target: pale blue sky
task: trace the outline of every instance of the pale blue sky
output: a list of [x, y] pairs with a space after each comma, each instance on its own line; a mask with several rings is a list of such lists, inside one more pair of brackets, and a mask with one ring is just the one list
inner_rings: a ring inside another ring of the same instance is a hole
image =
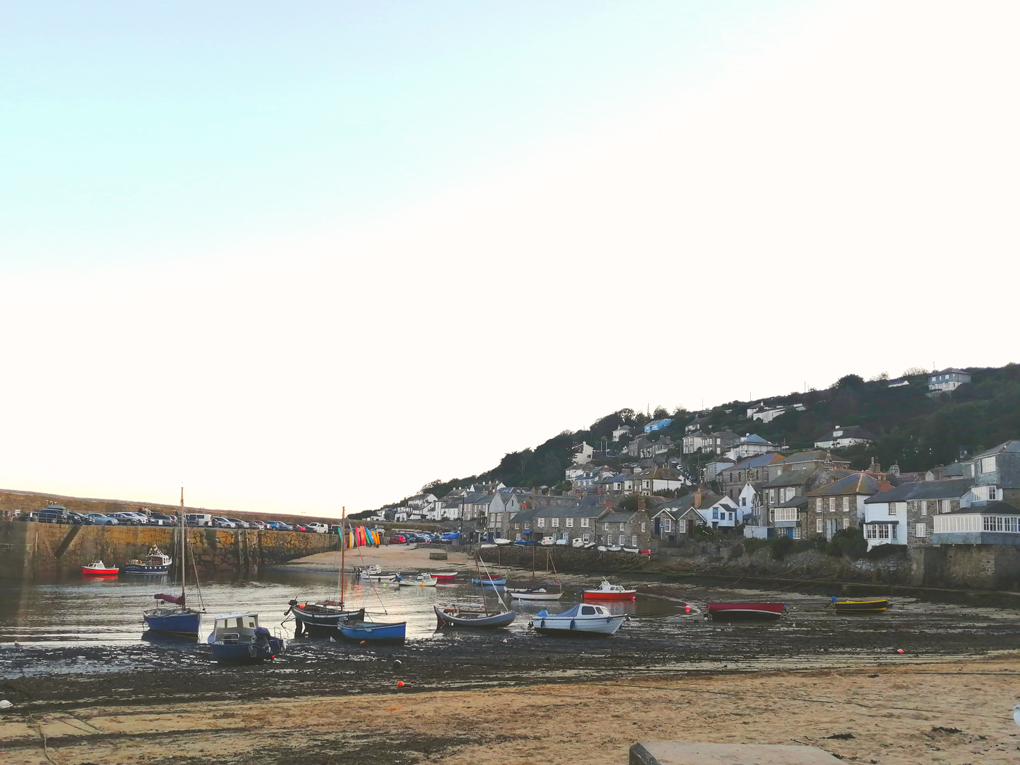
[[1020, 279], [1015, 211], [1020, 203], [1020, 104], [1012, 97], [1020, 64], [1020, 4], [900, 0], [895, 2], [171, 3], [6, 3], [0, 14], [0, 295], [1, 487], [174, 502], [183, 479], [189, 501], [204, 507], [340, 513], [409, 495], [431, 479], [474, 474], [496, 465], [502, 456], [623, 407], [697, 406], [829, 385], [844, 374], [900, 374], [906, 367], [992, 365], [1016, 361], [1015, 317], [1001, 286]]
[[566, 140], [670, 97], [680, 88], [697, 86], [793, 36], [821, 9], [816, 3], [624, 3], [587, 2], [449, 3], [7, 3], [0, 26], [0, 225], [4, 244], [0, 268], [21, 271], [47, 266], [99, 264], [206, 255], [244, 240], [286, 237], [292, 232], [380, 217], [473, 176], [487, 177], [521, 161], [541, 146]]

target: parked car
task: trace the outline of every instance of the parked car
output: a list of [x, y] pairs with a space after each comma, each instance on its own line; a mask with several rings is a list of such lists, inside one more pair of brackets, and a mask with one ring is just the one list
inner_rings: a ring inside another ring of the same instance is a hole
[[237, 528], [237, 524], [234, 522], [224, 517], [218, 517], [214, 516], [212, 519], [213, 525], [218, 528], [231, 528], [229, 529]]
[[97, 525], [104, 525], [108, 526], [117, 525], [120, 523], [117, 519], [107, 515], [99, 513], [88, 513], [87, 516], [92, 524]]
[[236, 524], [236, 528], [242, 528], [246, 529], [251, 527], [250, 523], [246, 521], [234, 518], [235, 519], [226, 519]]
[[514, 545], [527, 546], [537, 546], [535, 540], [529, 539], [520, 539], [522, 540], [517, 540], [513, 542]]
[[117, 519], [121, 525], [147, 525], [147, 519], [139, 514], [125, 511], [125, 512], [110, 513], [110, 517]]
[[87, 525], [91, 523], [86, 515], [73, 512], [69, 511], [67, 515], [70, 523], [78, 525]]
[[553, 546], [555, 541], [550, 537], [543, 537], [539, 543], [542, 546]]
[[296, 531], [305, 532], [309, 531], [308, 527], [302, 524], [294, 524], [292, 528]]
[[393, 536], [389, 540], [389, 544], [405, 544], [407, 541], [406, 536], [398, 534]]
[[249, 522], [252, 528], [255, 528], [260, 530], [264, 530], [270, 527], [268, 525], [265, 521], [255, 520], [257, 521], [251, 521]]
[[571, 546], [575, 548], [579, 548], [584, 546], [585, 544], [581, 537], [575, 537], [571, 542]]
[[308, 530], [317, 533], [327, 533], [329, 530], [329, 525], [322, 523], [309, 523], [308, 526]]
[[187, 514], [187, 521], [188, 525], [202, 527], [213, 526], [213, 517], [209, 514]]
[[443, 534], [440, 539], [444, 542], [456, 540], [460, 540], [460, 533], [455, 531]]
[[291, 525], [284, 522], [276, 522], [276, 527], [275, 525], [276, 530], [283, 531], [293, 531], [294, 527]]
[[51, 504], [36, 513], [36, 518], [39, 522], [52, 523], [69, 523], [68, 513], [67, 508], [61, 505]]
[[160, 514], [150, 514], [148, 517], [148, 522], [150, 525], [167, 526], [176, 526], [180, 521], [172, 516]]

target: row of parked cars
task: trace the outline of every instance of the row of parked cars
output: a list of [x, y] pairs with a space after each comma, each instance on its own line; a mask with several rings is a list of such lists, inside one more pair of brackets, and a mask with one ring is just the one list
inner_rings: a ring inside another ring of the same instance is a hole
[[[117, 512], [108, 514], [96, 513], [78, 513], [70, 511], [62, 505], [52, 504], [41, 510], [19, 516], [20, 520], [63, 524], [112, 526], [116, 525], [153, 526], [175, 526], [180, 522], [177, 517], [163, 514], [135, 512]], [[205, 514], [188, 514], [186, 518], [188, 526], [236, 529], [257, 529], [319, 533], [328, 533], [331, 528], [324, 523], [290, 524], [278, 521], [245, 520]]]

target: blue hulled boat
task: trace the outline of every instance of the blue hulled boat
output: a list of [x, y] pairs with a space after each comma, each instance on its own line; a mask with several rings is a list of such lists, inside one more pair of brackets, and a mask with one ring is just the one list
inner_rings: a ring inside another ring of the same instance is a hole
[[487, 578], [484, 577], [480, 578], [472, 578], [472, 584], [484, 587], [505, 587], [507, 582], [506, 578], [489, 577]]
[[161, 552], [156, 545], [152, 545], [144, 559], [134, 559], [120, 567], [120, 575], [157, 574], [166, 574], [173, 562], [171, 557]]
[[198, 636], [201, 626], [202, 613], [185, 607], [185, 595], [175, 596], [160, 593], [153, 597], [160, 603], [156, 608], [143, 612], [143, 618], [148, 629], [161, 633], [186, 636]]
[[206, 641], [210, 644], [214, 659], [219, 663], [242, 664], [252, 664], [274, 659], [286, 650], [286, 642], [271, 635], [268, 629], [259, 626], [257, 614], [245, 612], [216, 615], [214, 629]]
[[376, 642], [401, 642], [405, 640], [406, 622], [392, 623], [381, 623], [362, 621], [351, 621], [342, 623], [338, 627], [343, 637], [352, 640]]

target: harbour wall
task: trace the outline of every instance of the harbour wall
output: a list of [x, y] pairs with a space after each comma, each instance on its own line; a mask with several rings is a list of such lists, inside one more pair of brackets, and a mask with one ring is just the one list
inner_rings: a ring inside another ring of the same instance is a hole
[[830, 556], [815, 550], [788, 555], [782, 560], [773, 560], [768, 549], [760, 549], [749, 555], [740, 541], [689, 542], [680, 547], [644, 555], [560, 547], [504, 546], [480, 550], [485, 562], [531, 569], [533, 557], [539, 571], [547, 570], [547, 554], [558, 572], [607, 574], [630, 572], [671, 576], [712, 576], [732, 580], [774, 580], [890, 586], [894, 587], [978, 590], [1020, 590], [1020, 547], [1003, 545], [950, 545], [919, 547], [874, 560]]
[[[100, 558], [109, 565], [122, 565], [128, 560], [142, 557], [153, 544], [178, 561], [177, 529], [169, 527], [129, 526], [85, 526], [16, 521], [0, 521], [0, 580], [29, 578], [52, 579], [80, 578], [82, 566]], [[187, 528], [189, 576], [197, 566], [199, 576], [230, 575], [240, 579], [255, 577], [264, 568], [316, 553], [337, 549], [340, 538], [336, 535], [242, 529]]]

